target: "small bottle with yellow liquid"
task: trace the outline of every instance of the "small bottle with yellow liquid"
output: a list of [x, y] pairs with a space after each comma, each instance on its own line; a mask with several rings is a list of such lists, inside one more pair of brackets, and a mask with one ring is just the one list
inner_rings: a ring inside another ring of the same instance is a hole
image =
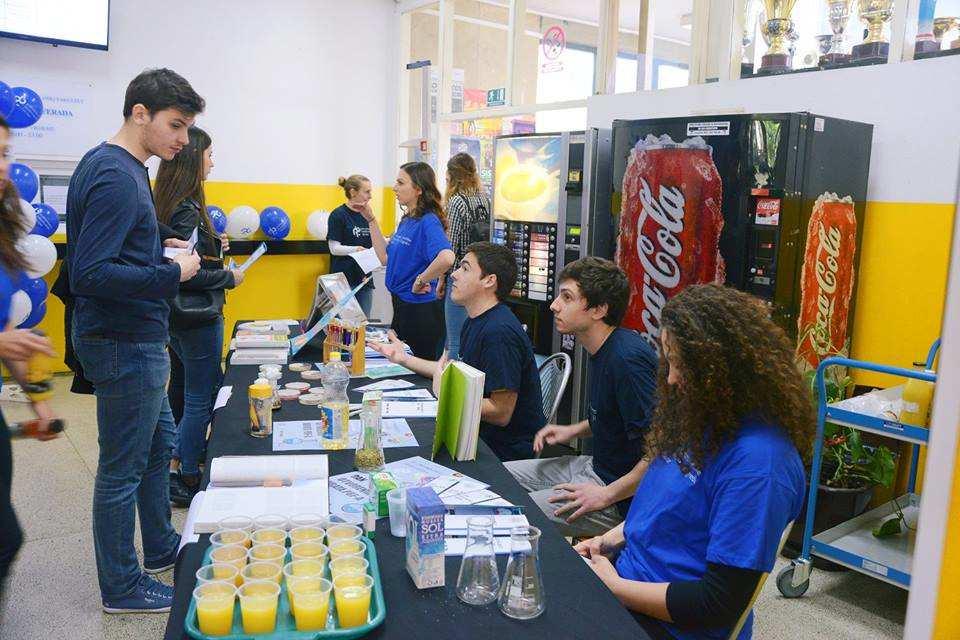
[[[903, 390], [902, 407], [898, 422], [920, 427], [927, 427], [929, 424], [931, 404], [935, 388], [935, 383], [909, 377]], [[923, 373], [934, 374], [935, 372], [928, 369]]]

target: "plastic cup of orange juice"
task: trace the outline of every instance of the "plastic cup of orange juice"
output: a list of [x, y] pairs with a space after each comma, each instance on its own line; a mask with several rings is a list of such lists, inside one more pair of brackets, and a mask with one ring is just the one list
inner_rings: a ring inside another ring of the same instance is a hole
[[239, 544], [249, 548], [251, 544], [250, 534], [246, 531], [242, 529], [221, 529], [211, 535], [210, 540], [212, 546], [216, 547], [231, 544]]
[[302, 526], [291, 529], [289, 533], [291, 544], [296, 544], [302, 542], [315, 542], [322, 543], [325, 532], [320, 526]]
[[326, 579], [318, 578], [315, 583], [309, 579], [299, 579], [288, 585], [288, 590], [291, 594], [292, 608], [296, 627], [298, 631], [312, 631], [326, 628], [329, 611], [330, 594], [332, 587], [332, 583]]
[[324, 576], [324, 562], [314, 559], [305, 559], [303, 560], [295, 560], [286, 564], [283, 569], [283, 576], [287, 587], [287, 593], [290, 604], [291, 610], [293, 609], [293, 591], [289, 588], [291, 584], [300, 581], [307, 581], [319, 587], [319, 580]]
[[347, 628], [356, 627], [366, 624], [368, 620], [372, 587], [375, 582], [370, 575], [348, 574], [339, 576], [333, 580], [336, 607], [340, 628]]
[[237, 591], [233, 585], [225, 582], [209, 582], [194, 588], [193, 595], [196, 605], [198, 625], [201, 632], [209, 636], [223, 636], [229, 634], [232, 630], [234, 607]]
[[278, 564], [271, 562], [255, 561], [257, 562], [250, 562], [243, 570], [241, 574], [244, 583], [253, 581], [262, 580], [272, 581], [279, 584], [282, 576], [282, 569]]
[[281, 545], [285, 544], [287, 535], [286, 530], [279, 528], [265, 528], [255, 530], [251, 536], [252, 545], [269, 544], [277, 544]]
[[331, 544], [329, 549], [331, 561], [341, 558], [350, 556], [359, 557], [363, 556], [365, 549], [364, 543], [360, 540], [349, 539], [345, 540], [341, 540]]
[[341, 575], [355, 574], [366, 575], [370, 563], [366, 559], [356, 556], [348, 556], [332, 560], [329, 565], [332, 579], [335, 579]]
[[247, 564], [248, 552], [247, 548], [242, 545], [224, 545], [213, 549], [210, 553], [210, 557], [213, 563], [225, 563], [233, 565], [237, 570], [236, 583], [238, 587], [241, 584], [242, 580], [240, 573]]
[[236, 584], [239, 571], [235, 565], [221, 562], [206, 565], [197, 570], [195, 574], [198, 585], [214, 582], [224, 582], [232, 585]]
[[359, 539], [363, 533], [362, 529], [358, 526], [346, 524], [335, 524], [326, 529], [327, 542], [328, 546], [342, 540], [353, 539]]
[[242, 621], [244, 632], [248, 634], [272, 633], [276, 625], [278, 602], [280, 587], [275, 581], [250, 581], [239, 588], [239, 595]]
[[286, 559], [286, 548], [278, 544], [255, 544], [249, 551], [249, 562], [269, 562], [282, 567]]

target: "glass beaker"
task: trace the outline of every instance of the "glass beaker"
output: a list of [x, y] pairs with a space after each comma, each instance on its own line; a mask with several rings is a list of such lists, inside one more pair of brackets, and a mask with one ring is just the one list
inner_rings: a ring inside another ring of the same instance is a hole
[[456, 589], [457, 596], [462, 601], [471, 605], [486, 605], [496, 600], [500, 584], [493, 540], [493, 518], [489, 516], [468, 517], [467, 524], [467, 536], [466, 545], [459, 572]]
[[504, 615], [516, 619], [532, 619], [543, 613], [545, 606], [545, 599], [540, 568], [538, 548], [541, 531], [532, 525], [514, 528], [511, 532], [511, 549], [498, 599], [500, 608]]

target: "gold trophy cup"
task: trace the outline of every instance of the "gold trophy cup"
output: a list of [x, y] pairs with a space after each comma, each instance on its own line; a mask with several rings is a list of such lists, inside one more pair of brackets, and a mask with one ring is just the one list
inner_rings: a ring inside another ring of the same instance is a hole
[[789, 18], [797, 0], [764, 0], [765, 14], [766, 19], [761, 28], [761, 32], [768, 47], [767, 53], [761, 57], [761, 66], [757, 73], [775, 73], [787, 71], [792, 69], [792, 58], [789, 48], [791, 40], [791, 36], [794, 32], [794, 22]]
[[846, 63], [850, 61], [852, 55], [844, 51], [844, 33], [849, 21], [853, 0], [826, 0], [827, 14], [832, 33], [831, 47], [820, 59], [820, 65], [824, 67]]
[[894, 0], [858, 0], [859, 18], [867, 25], [868, 33], [863, 43], [853, 46], [853, 59], [859, 61], [886, 62], [889, 54], [889, 43], [884, 38], [883, 31], [885, 23], [889, 21], [893, 15]]

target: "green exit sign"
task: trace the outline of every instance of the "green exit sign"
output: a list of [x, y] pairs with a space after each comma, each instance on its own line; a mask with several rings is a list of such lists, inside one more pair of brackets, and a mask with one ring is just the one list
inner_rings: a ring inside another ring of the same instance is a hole
[[505, 105], [505, 88], [496, 88], [487, 91], [487, 96], [486, 103], [488, 107], [503, 106]]

